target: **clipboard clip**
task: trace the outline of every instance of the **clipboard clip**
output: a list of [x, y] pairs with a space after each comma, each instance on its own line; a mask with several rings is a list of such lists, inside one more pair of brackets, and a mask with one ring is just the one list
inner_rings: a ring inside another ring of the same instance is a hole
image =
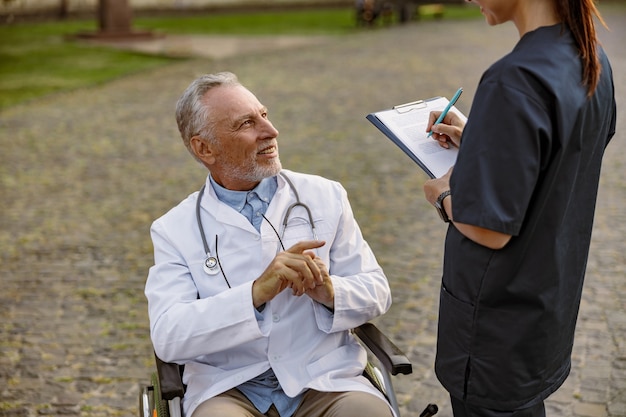
[[393, 109], [397, 111], [399, 113], [406, 113], [411, 111], [415, 109], [421, 109], [427, 107], [427, 103], [423, 100], [417, 100], [419, 101], [415, 101], [407, 103], [394, 106]]

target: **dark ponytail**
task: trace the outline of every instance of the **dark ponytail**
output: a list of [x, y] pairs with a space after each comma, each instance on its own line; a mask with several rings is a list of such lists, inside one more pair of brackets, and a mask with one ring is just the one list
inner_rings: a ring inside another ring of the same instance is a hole
[[557, 13], [562, 21], [568, 26], [572, 33], [579, 50], [580, 55], [583, 62], [583, 83], [587, 88], [589, 97], [594, 93], [599, 79], [601, 68], [597, 52], [598, 41], [594, 23], [594, 17], [597, 17], [601, 24], [606, 27], [605, 23], [595, 5], [594, 0], [556, 0]]

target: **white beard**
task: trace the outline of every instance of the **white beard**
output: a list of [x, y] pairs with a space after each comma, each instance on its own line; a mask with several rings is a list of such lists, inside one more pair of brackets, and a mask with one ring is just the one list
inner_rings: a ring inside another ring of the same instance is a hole
[[224, 171], [227, 177], [247, 182], [259, 182], [263, 179], [277, 175], [282, 168], [282, 165], [279, 158], [277, 157], [268, 164], [260, 165], [255, 161], [245, 165], [245, 166], [230, 164], [229, 161], [224, 161]]

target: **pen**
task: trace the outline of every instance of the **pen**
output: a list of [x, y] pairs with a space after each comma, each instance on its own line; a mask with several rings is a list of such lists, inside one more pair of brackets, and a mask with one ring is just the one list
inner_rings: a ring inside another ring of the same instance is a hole
[[[433, 125], [438, 124], [442, 122], [452, 106], [454, 105], [459, 98], [462, 92], [463, 92], [463, 88], [461, 86], [456, 92], [448, 104]], [[427, 138], [428, 137], [431, 137], [433, 133], [432, 129], [428, 134]]]

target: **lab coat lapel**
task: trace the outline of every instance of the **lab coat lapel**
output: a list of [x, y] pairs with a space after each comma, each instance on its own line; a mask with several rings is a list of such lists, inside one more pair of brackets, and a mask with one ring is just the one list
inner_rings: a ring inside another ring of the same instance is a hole
[[230, 226], [245, 230], [245, 231], [257, 234], [258, 233], [252, 225], [242, 214], [219, 200], [209, 180], [207, 180], [205, 195], [201, 203], [202, 208], [212, 214], [218, 224]]

